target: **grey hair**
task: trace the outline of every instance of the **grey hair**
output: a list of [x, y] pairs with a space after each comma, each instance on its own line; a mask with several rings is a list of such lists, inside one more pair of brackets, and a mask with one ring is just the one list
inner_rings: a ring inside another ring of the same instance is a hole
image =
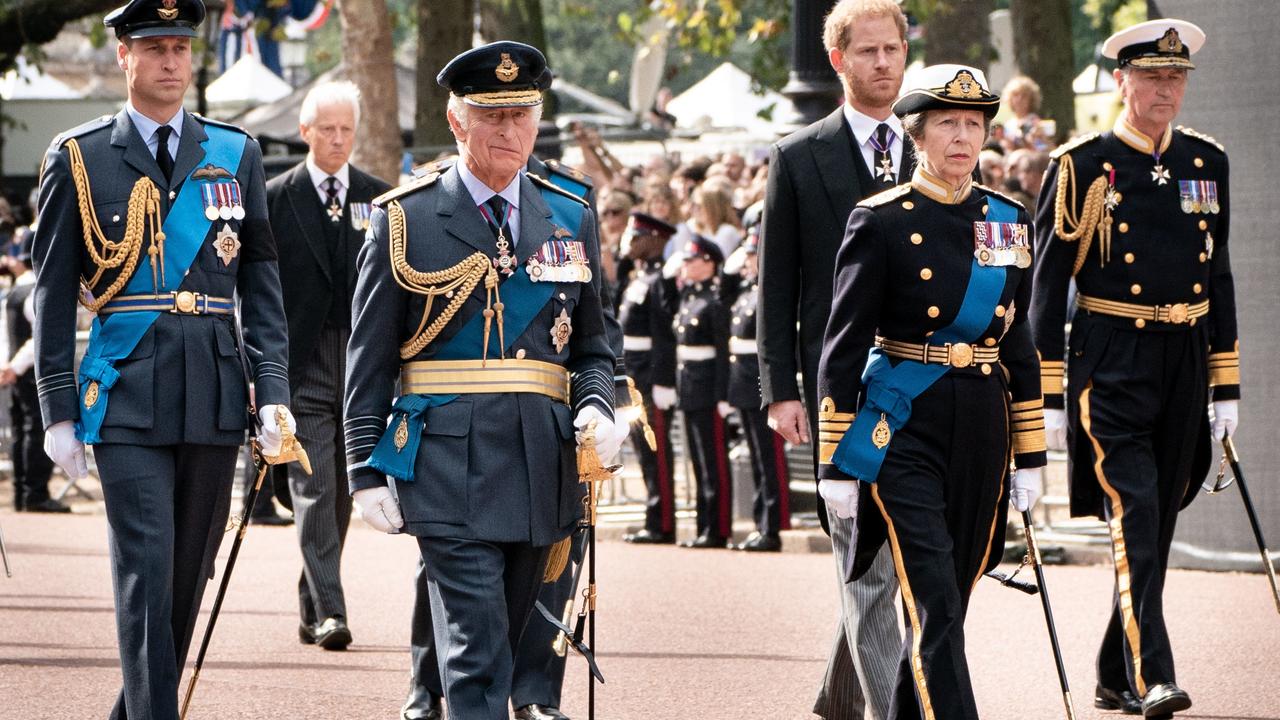
[[342, 80], [322, 83], [317, 85], [310, 90], [304, 99], [299, 114], [299, 124], [310, 126], [316, 121], [320, 107], [345, 103], [352, 108], [356, 125], [359, 126], [360, 108], [360, 90], [352, 81]]
[[[469, 109], [470, 107], [461, 96], [451, 93], [447, 102], [447, 111], [452, 114], [460, 126], [465, 132], [469, 123]], [[535, 124], [539, 123], [542, 117], [544, 104], [540, 103], [534, 106], [530, 106], [532, 111]], [[463, 151], [463, 147], [460, 141], [457, 144], [460, 155]]]

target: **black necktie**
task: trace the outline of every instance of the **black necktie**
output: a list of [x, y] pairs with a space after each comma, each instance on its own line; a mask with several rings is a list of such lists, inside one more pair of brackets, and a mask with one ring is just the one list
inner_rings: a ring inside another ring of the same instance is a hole
[[491, 229], [494, 233], [496, 239], [500, 233], [505, 236], [506, 213], [507, 211], [505, 200], [499, 195], [493, 195], [485, 204], [488, 210]]
[[172, 132], [172, 128], [167, 125], [161, 125], [156, 132], [158, 143], [156, 153], [156, 159], [158, 166], [166, 181], [171, 181], [174, 167], [174, 161], [170, 153], [168, 145], [169, 138]]
[[338, 223], [341, 218], [341, 205], [338, 198], [338, 179], [333, 176], [329, 176], [323, 183], [328, 203], [327, 209], [331, 222]]
[[890, 145], [895, 136], [891, 135], [890, 127], [885, 123], [880, 123], [877, 127], [872, 142], [875, 165], [872, 169], [878, 180], [889, 185], [895, 184]]

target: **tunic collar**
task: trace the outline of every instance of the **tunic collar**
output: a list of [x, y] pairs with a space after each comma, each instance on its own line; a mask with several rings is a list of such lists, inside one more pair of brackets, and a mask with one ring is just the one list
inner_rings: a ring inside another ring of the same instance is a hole
[[972, 189], [972, 177], [966, 177], [960, 187], [954, 187], [949, 183], [925, 171], [922, 165], [918, 165], [915, 170], [910, 183], [915, 189], [931, 199], [943, 204], [959, 204], [969, 197]]
[[1147, 154], [1162, 153], [1171, 145], [1172, 131], [1172, 125], [1167, 125], [1160, 141], [1159, 149], [1157, 150], [1155, 141], [1129, 124], [1122, 116], [1117, 119], [1113, 128], [1114, 135], [1127, 145], [1140, 152]]

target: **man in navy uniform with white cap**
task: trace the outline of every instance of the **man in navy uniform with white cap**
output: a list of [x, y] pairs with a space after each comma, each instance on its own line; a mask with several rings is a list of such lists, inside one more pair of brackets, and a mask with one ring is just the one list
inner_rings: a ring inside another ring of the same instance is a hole
[[[87, 475], [83, 446], [93, 444], [108, 520], [123, 687], [111, 717], [170, 720], [178, 717], [177, 688], [204, 590], [224, 530], [237, 455], [248, 423], [249, 372], [262, 420], [263, 454], [278, 455], [288, 413], [287, 343], [273, 237], [267, 219], [260, 149], [242, 130], [190, 114], [181, 105], [192, 75], [191, 41], [206, 12], [201, 0], [133, 0], [104, 19], [118, 37], [117, 60], [127, 80], [129, 100], [122, 112], [86, 123], [56, 137], [45, 158], [40, 185], [40, 223], [35, 237], [37, 386], [46, 432], [45, 451], [73, 478]], [[85, 357], [75, 371], [76, 300], [96, 314]], [[239, 297], [244, 338], [237, 338], [233, 295]]]
[[[1049, 446], [1067, 449], [1071, 462], [1071, 514], [1101, 517], [1109, 523], [1117, 585], [1112, 614], [1098, 655], [1095, 706], [1154, 717], [1188, 709], [1192, 701], [1175, 683], [1172, 650], [1163, 614], [1162, 596], [1169, 552], [1178, 512], [1192, 500], [1209, 461], [1209, 437], [1219, 441], [1236, 430], [1240, 392], [1238, 336], [1229, 249], [1228, 159], [1221, 145], [1206, 135], [1172, 124], [1182, 104], [1194, 53], [1204, 44], [1204, 32], [1190, 22], [1168, 19], [1147, 21], [1110, 36], [1102, 53], [1119, 61], [1115, 75], [1125, 105], [1111, 132], [1088, 135], [1056, 150], [1038, 204], [1032, 320], [1041, 361]], [[1064, 345], [1069, 283], [1074, 277], [1077, 291], [1069, 341]]]
[[599, 289], [599, 250], [594, 217], [584, 200], [524, 171], [536, 136], [543, 94], [552, 78], [538, 49], [516, 42], [495, 42], [460, 54], [436, 78], [451, 91], [447, 117], [459, 146], [460, 161], [442, 173], [428, 173], [375, 199], [369, 234], [360, 256], [349, 347], [345, 422], [351, 491], [366, 521], [387, 532], [403, 531], [416, 537], [426, 567], [440, 674], [450, 717], [503, 720], [509, 717], [513, 654], [532, 610], [552, 545], [568, 539], [584, 511], [574, 448], [593, 427], [598, 455], [608, 463], [620, 443], [613, 430], [614, 355], [607, 340]]

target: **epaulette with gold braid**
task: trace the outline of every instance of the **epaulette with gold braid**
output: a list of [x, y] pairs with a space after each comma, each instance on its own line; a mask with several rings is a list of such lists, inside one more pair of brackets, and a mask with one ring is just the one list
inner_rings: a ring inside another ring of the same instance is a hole
[[532, 173], [526, 173], [527, 177], [536, 184], [543, 188], [551, 190], [564, 196], [570, 198], [586, 207], [590, 207], [589, 203], [584, 199], [572, 193], [557, 186], [546, 179]]
[[1095, 140], [1102, 136], [1096, 132], [1091, 132], [1086, 134], [1079, 136], [1061, 145], [1050, 152], [1051, 159], [1057, 159], [1079, 147]]
[[371, 204], [381, 207], [385, 207], [387, 203], [435, 183], [441, 175], [437, 172], [431, 172], [393, 188], [373, 199]]
[[1189, 137], [1197, 139], [1213, 146], [1225, 154], [1225, 147], [1212, 137], [1188, 127], [1179, 125], [1176, 130]]
[[996, 196], [1018, 208], [1026, 211], [1025, 205], [1019, 201], [1005, 194], [990, 187], [977, 183], [973, 183], [973, 187], [977, 188], [990, 195]]
[[910, 192], [911, 188], [910, 183], [904, 183], [866, 198], [857, 204], [857, 207], [873, 208], [889, 202]]

